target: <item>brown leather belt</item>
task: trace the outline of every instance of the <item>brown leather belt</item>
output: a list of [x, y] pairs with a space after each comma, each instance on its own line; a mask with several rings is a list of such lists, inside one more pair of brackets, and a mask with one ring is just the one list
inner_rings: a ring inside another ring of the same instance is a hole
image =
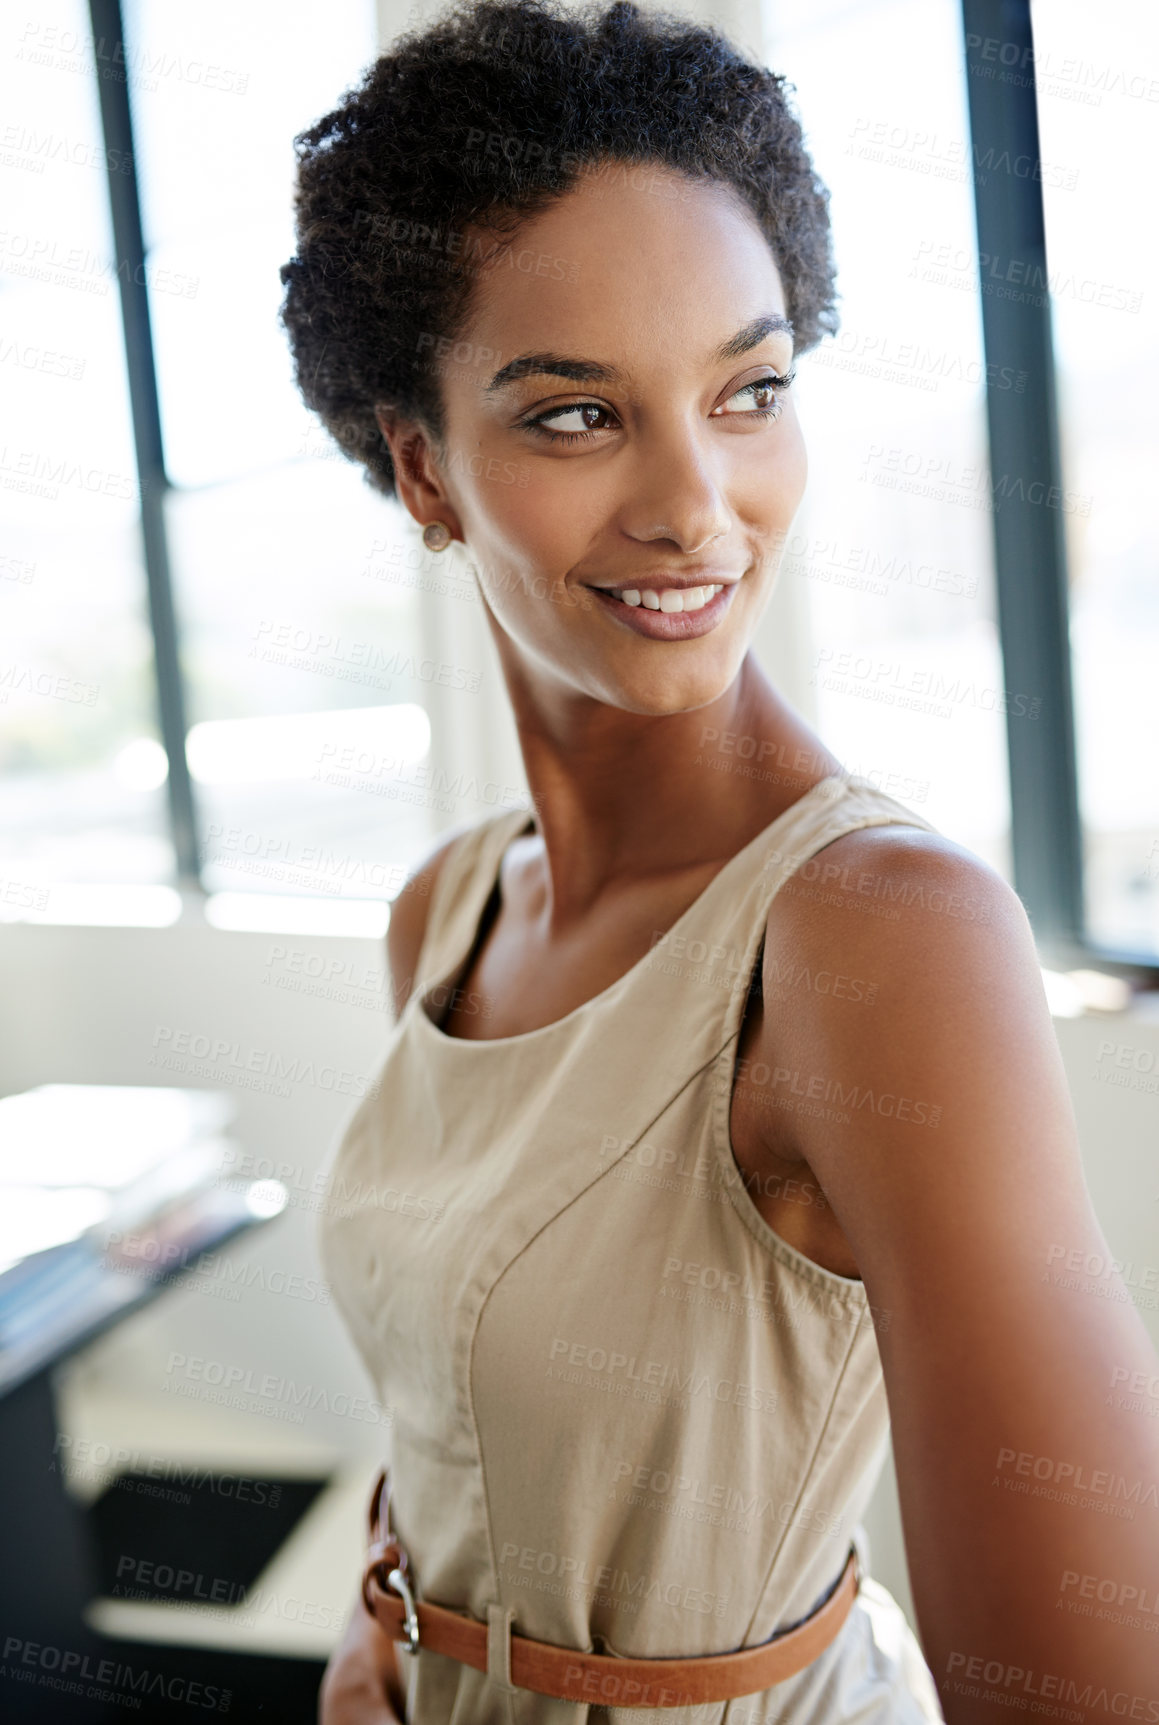
[[694, 1657], [635, 1658], [585, 1652], [526, 1637], [511, 1629], [512, 1609], [492, 1606], [488, 1622], [428, 1601], [415, 1599], [409, 1560], [390, 1524], [387, 1469], [377, 1476], [369, 1508], [370, 1541], [361, 1588], [364, 1606], [391, 1638], [413, 1654], [420, 1646], [449, 1656], [493, 1677], [500, 1683], [571, 1701], [599, 1702], [616, 1707], [672, 1707], [727, 1700], [767, 1689], [802, 1671], [831, 1643], [845, 1622], [859, 1589], [861, 1574], [857, 1548], [852, 1545], [840, 1578], [823, 1603], [799, 1624], [758, 1645], [724, 1653]]

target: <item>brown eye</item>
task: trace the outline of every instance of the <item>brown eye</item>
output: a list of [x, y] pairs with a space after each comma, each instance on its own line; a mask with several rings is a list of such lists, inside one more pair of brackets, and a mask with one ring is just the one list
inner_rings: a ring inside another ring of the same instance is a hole
[[[536, 431], [542, 436], [563, 440], [579, 439], [606, 428], [594, 422], [601, 416], [607, 416], [611, 410], [595, 402], [582, 402], [558, 406], [524, 422], [524, 429]], [[572, 414], [579, 415], [583, 430], [576, 429], [560, 431], [552, 430], [547, 423]]]
[[[758, 418], [773, 419], [779, 416], [782, 406], [779, 396], [787, 390], [795, 374], [792, 370], [785, 376], [774, 374], [756, 379], [745, 385], [728, 399], [731, 403], [746, 397], [752, 405], [746, 410]], [[714, 410], [718, 413], [724, 413], [728, 406], [727, 402], [724, 409]]]

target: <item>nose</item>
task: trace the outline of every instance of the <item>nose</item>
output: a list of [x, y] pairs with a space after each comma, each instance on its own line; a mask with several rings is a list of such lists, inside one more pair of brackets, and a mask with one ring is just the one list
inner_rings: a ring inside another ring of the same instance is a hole
[[731, 530], [733, 516], [709, 455], [701, 446], [691, 426], [645, 443], [632, 480], [632, 498], [621, 519], [627, 536], [644, 543], [669, 540], [684, 553], [692, 555]]

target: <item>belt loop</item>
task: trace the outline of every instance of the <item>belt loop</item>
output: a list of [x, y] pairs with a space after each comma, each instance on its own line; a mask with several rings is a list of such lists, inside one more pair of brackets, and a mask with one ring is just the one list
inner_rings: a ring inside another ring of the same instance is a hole
[[510, 1633], [515, 1608], [497, 1603], [487, 1605], [487, 1677], [503, 1692], [514, 1695], [519, 1687], [511, 1683], [510, 1658]]

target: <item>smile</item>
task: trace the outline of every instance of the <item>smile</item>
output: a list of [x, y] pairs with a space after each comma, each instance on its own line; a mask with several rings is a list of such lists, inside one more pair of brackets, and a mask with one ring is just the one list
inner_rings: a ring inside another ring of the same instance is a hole
[[679, 589], [591, 589], [600, 605], [621, 626], [653, 639], [676, 641], [696, 638], [713, 630], [726, 614], [739, 581]]
[[642, 590], [631, 589], [611, 590], [612, 595], [631, 607], [643, 606], [650, 609], [671, 613], [696, 611], [701, 609], [714, 597], [723, 590], [723, 583], [682, 589]]

